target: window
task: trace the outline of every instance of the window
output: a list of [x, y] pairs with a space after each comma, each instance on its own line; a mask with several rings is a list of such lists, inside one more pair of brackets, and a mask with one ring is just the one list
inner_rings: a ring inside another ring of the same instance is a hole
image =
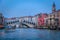
[[58, 22], [60, 20], [56, 19], [54, 20]]

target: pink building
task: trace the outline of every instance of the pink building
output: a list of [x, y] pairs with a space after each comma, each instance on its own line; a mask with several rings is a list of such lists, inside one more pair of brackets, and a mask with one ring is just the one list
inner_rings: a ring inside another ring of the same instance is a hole
[[44, 18], [48, 17], [47, 16], [47, 14], [43, 13], [45, 14], [40, 14], [38, 17], [38, 26], [44, 26]]

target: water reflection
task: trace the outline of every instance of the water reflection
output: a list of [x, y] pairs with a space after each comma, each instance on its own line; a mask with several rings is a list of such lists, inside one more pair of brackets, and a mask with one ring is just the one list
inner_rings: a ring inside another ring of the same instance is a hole
[[51, 30], [50, 32], [50, 36], [52, 40], [60, 40], [60, 31], [58, 30]]
[[21, 28], [19, 29], [7, 30], [0, 30], [0, 38], [3, 39], [10, 39], [14, 40], [12, 39], [19, 40], [59, 40], [60, 38], [60, 31], [56, 30], [52, 30], [42, 29], [35, 29], [31, 28], [33, 29], [27, 28], [28, 29], [24, 28], [26, 29]]
[[10, 33], [15, 32], [15, 29], [11, 29], [10, 30], [6, 30], [3, 32], [7, 33]]
[[0, 30], [0, 38], [3, 38], [5, 34], [3, 30]]

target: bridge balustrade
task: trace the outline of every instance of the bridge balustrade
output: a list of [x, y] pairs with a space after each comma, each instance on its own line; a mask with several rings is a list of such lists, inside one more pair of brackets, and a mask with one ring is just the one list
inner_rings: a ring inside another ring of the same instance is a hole
[[19, 20], [15, 21], [7, 22], [7, 24], [11, 24], [19, 22]]
[[27, 21], [24, 20], [23, 22], [30, 24], [36, 25], [35, 24], [35, 23]]

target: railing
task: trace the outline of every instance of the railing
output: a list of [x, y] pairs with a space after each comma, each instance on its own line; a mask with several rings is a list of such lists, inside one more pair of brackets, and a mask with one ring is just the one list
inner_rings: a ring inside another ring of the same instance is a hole
[[22, 21], [26, 23], [35, 25], [35, 23], [26, 21]]

